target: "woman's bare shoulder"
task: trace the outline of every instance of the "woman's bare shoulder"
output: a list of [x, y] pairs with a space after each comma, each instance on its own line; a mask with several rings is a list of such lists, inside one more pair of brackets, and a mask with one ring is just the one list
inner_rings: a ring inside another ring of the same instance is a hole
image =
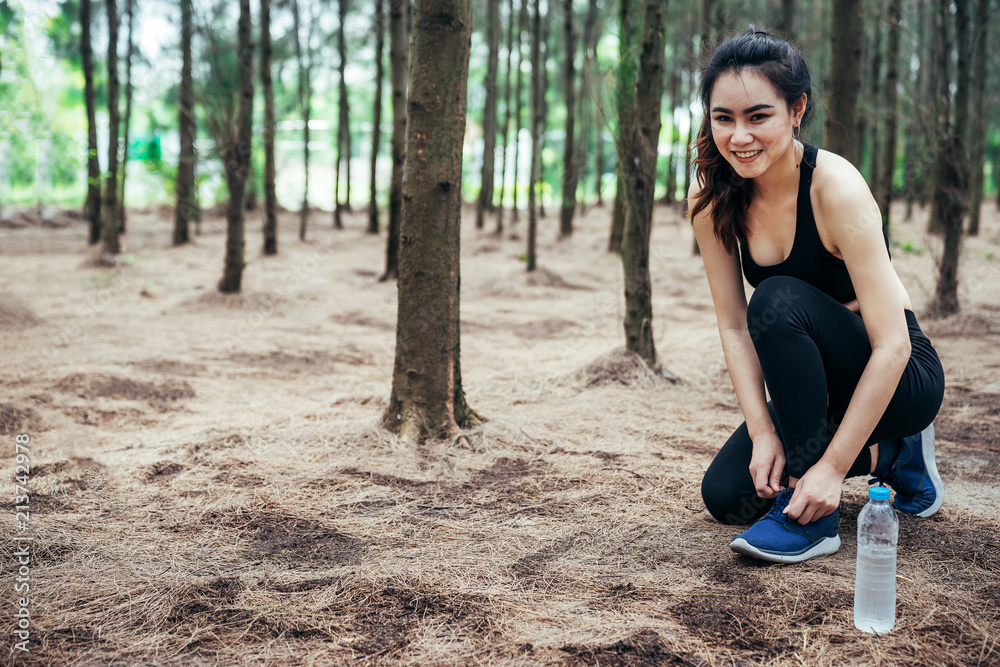
[[[692, 211], [699, 202], [704, 187], [699, 178], [694, 178], [689, 186], [687, 194], [688, 211]], [[699, 220], [711, 220], [712, 205], [710, 201], [706, 203], [705, 208], [700, 211], [696, 218], [691, 220], [692, 224]]]
[[865, 203], [872, 200], [871, 192], [866, 181], [859, 171], [850, 161], [835, 153], [821, 149], [818, 152], [812, 183], [813, 199], [819, 204], [837, 207], [845, 205], [855, 205]]

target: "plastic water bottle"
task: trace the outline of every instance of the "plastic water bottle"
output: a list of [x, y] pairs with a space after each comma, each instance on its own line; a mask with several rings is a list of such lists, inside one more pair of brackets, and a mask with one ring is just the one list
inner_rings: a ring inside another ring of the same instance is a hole
[[895, 621], [896, 592], [895, 583], [898, 534], [898, 518], [889, 502], [890, 492], [887, 487], [875, 486], [869, 489], [870, 502], [863, 508], [858, 518], [857, 560], [854, 605], [854, 624], [860, 630], [873, 633], [886, 633], [894, 627]]

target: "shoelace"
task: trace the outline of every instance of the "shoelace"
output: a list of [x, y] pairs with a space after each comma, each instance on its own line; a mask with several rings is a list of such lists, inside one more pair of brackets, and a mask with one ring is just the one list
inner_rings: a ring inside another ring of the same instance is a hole
[[778, 519], [783, 515], [783, 511], [790, 501], [792, 494], [786, 491], [782, 491], [775, 499], [775, 501], [766, 516], [775, 515]]

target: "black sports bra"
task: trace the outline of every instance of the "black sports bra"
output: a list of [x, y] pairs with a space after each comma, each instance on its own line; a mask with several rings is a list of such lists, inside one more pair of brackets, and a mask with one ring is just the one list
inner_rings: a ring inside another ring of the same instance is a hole
[[[810, 200], [810, 187], [818, 150], [816, 146], [804, 143], [804, 152], [800, 167], [800, 178], [797, 198], [795, 235], [790, 253], [784, 261], [768, 266], [760, 266], [752, 259], [746, 240], [741, 238], [740, 249], [742, 269], [746, 279], [755, 289], [764, 279], [774, 276], [788, 276], [800, 279], [814, 286], [841, 303], [846, 303], [857, 298], [845, 262], [831, 254], [824, 246], [818, 232]], [[886, 235], [887, 250], [889, 245]]]

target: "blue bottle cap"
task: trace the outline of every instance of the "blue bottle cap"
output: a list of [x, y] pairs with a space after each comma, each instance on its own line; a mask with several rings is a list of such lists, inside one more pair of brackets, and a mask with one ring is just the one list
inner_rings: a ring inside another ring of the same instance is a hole
[[890, 491], [888, 488], [881, 486], [871, 486], [869, 489], [869, 498], [876, 500], [888, 500], [890, 497]]

